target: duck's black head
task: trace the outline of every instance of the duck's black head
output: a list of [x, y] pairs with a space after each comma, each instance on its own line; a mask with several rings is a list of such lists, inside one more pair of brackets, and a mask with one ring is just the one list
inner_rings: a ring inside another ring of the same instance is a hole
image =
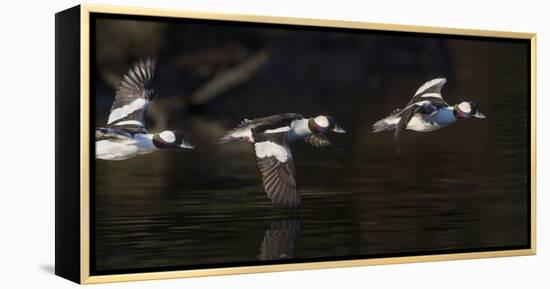
[[159, 133], [155, 133], [153, 136], [153, 144], [158, 148], [176, 148], [193, 149], [194, 147], [187, 141], [182, 133], [174, 131], [163, 131]]
[[479, 118], [481, 119], [485, 118], [485, 114], [484, 116], [479, 110], [478, 106], [474, 102], [464, 101], [459, 104], [455, 104], [454, 107], [454, 114], [457, 119]]
[[315, 133], [321, 133], [323, 134], [329, 132], [341, 133], [345, 133], [346, 131], [336, 124], [333, 117], [331, 116], [319, 115], [321, 116], [313, 117], [315, 118], [310, 118], [308, 122], [308, 126], [311, 131]]

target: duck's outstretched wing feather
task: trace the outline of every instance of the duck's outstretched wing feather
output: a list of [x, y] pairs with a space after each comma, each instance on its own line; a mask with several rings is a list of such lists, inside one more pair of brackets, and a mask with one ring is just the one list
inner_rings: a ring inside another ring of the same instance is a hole
[[152, 85], [155, 73], [155, 61], [152, 59], [141, 60], [134, 64], [123, 77], [117, 89], [115, 98], [109, 116], [107, 126], [134, 130], [144, 130], [144, 113], [148, 106], [154, 95], [154, 91]]
[[327, 136], [323, 134], [317, 133], [318, 134], [314, 134], [307, 136], [304, 140], [305, 142], [317, 148], [326, 148], [333, 149], [339, 151], [344, 151], [349, 150], [345, 148], [341, 148], [335, 145], [329, 140]]
[[269, 139], [254, 144], [257, 161], [262, 177], [264, 189], [268, 196], [275, 205], [282, 208], [291, 209], [296, 209], [300, 207], [301, 203], [301, 198], [296, 184], [295, 177], [296, 172], [292, 155], [286, 141], [286, 137], [283, 132], [278, 134], [271, 134]]

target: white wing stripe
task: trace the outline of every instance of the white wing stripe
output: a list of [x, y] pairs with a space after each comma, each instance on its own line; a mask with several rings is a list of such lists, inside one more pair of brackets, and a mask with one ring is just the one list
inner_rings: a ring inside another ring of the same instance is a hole
[[290, 127], [286, 126], [287, 127], [281, 127], [276, 129], [266, 130], [265, 129], [264, 133], [269, 133], [267, 134], [273, 133], [286, 132], [290, 130]]
[[130, 125], [134, 125], [143, 127], [143, 125], [141, 121], [133, 120], [128, 120], [126, 121], [122, 121], [115, 124], [114, 124], [115, 126]]
[[416, 92], [415, 95], [419, 95], [421, 93], [425, 91], [431, 87], [436, 85], [442, 82], [444, 82], [447, 80], [444, 78], [438, 78], [431, 80], [422, 85]]
[[289, 153], [286, 148], [276, 143], [270, 141], [261, 142], [255, 143], [255, 148], [256, 156], [259, 158], [271, 157], [273, 156], [280, 162], [285, 163], [289, 158]]
[[428, 93], [424, 94], [420, 97], [430, 97], [441, 98], [442, 100], [442, 97], [440, 93]]
[[138, 98], [130, 103], [116, 109], [112, 110], [109, 116], [108, 124], [112, 124], [111, 123], [125, 117], [138, 110], [145, 108], [145, 107], [148, 103], [147, 99], [142, 98]]

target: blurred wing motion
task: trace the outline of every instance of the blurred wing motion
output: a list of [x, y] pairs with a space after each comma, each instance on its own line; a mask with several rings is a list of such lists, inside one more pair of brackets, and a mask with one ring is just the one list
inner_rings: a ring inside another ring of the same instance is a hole
[[133, 65], [122, 79], [116, 92], [116, 96], [112, 106], [107, 125], [111, 128], [121, 129], [126, 130], [132, 133], [145, 133], [144, 117], [144, 113], [153, 97], [154, 93], [152, 86], [155, 70], [155, 61], [151, 59], [139, 61]]
[[296, 185], [295, 176], [296, 173], [291, 152], [286, 141], [286, 137], [284, 133], [269, 134], [269, 139], [254, 144], [258, 166], [262, 175], [264, 189], [268, 196], [276, 206], [289, 209], [298, 209], [301, 203], [301, 198]]
[[254, 76], [257, 70], [265, 64], [269, 58], [269, 52], [262, 50], [257, 52], [233, 67], [225, 69], [215, 75], [204, 84], [197, 89], [189, 98], [191, 103], [194, 105], [204, 104], [210, 102], [232, 88], [244, 83]]
[[327, 136], [323, 135], [324, 134], [316, 133], [318, 134], [313, 134], [305, 138], [304, 141], [310, 145], [311, 145], [317, 148], [328, 148], [333, 149], [339, 151], [345, 151], [348, 149], [342, 148], [341, 148], [335, 145], [329, 140]]
[[293, 258], [295, 245], [294, 244], [300, 232], [300, 220], [296, 219], [289, 219], [287, 220], [281, 220], [273, 221], [270, 226], [270, 229], [266, 230], [260, 249], [260, 255], [257, 257], [261, 260], [276, 260]]

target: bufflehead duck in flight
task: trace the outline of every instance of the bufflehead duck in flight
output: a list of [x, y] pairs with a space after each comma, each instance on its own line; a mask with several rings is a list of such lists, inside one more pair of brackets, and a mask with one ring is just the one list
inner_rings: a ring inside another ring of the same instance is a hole
[[319, 116], [312, 118], [305, 118], [298, 114], [287, 113], [250, 120], [246, 119], [238, 126], [229, 132], [221, 139], [222, 143], [233, 141], [245, 142], [254, 144], [256, 158], [263, 180], [264, 189], [268, 196], [275, 205], [282, 208], [295, 209], [300, 208], [301, 198], [296, 183], [294, 161], [288, 143], [297, 140], [303, 139], [306, 143], [319, 148], [328, 148], [341, 149], [332, 144], [325, 134], [330, 132], [339, 133], [346, 133], [343, 129], [336, 124], [331, 116]]
[[96, 140], [96, 158], [106, 160], [125, 160], [140, 155], [147, 154], [159, 149], [168, 148], [182, 148], [189, 149], [193, 148], [184, 137], [182, 133], [168, 130], [157, 133], [148, 133], [144, 125], [144, 113], [148, 106], [154, 95], [152, 84], [155, 72], [155, 62], [151, 59], [139, 61], [133, 65], [122, 79], [116, 92], [116, 96], [109, 115], [107, 123], [107, 127], [103, 127], [96, 130], [95, 136]]
[[406, 129], [422, 132], [427, 132], [436, 130], [454, 123], [458, 119], [481, 118], [486, 118], [479, 110], [475, 103], [468, 101], [464, 101], [453, 106], [449, 105], [443, 98], [441, 94], [441, 89], [446, 82], [446, 78], [436, 78], [425, 83], [418, 89], [409, 103], [402, 109], [397, 109], [387, 117], [376, 122], [373, 126], [373, 132], [389, 131], [394, 130], [394, 142], [398, 150], [398, 139], [402, 131]]

